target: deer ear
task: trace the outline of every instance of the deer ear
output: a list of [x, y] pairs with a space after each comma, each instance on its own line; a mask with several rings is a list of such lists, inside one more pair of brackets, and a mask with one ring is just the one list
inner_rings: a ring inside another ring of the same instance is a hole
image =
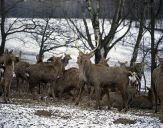
[[8, 49], [6, 49], [5, 52], [6, 53], [8, 54]]
[[121, 63], [118, 59], [118, 63], [121, 64]]
[[79, 51], [79, 56], [81, 56], [85, 54], [81, 51]]
[[110, 59], [111, 58], [107, 58], [106, 61], [109, 61]]
[[9, 53], [12, 54], [13, 52], [13, 50], [10, 50]]

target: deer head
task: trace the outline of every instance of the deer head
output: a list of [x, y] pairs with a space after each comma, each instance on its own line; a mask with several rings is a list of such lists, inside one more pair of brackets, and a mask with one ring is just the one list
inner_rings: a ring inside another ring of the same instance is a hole
[[67, 66], [70, 59], [72, 59], [70, 55], [71, 54], [68, 54], [64, 53], [65, 56], [62, 60], [62, 62], [65, 68]]
[[121, 68], [122, 67], [126, 67], [128, 62], [127, 61], [123, 62], [118, 61], [118, 62]]
[[104, 59], [106, 58], [102, 57], [99, 63], [100, 64], [110, 67], [109, 66], [107, 62], [111, 59], [110, 58]]
[[58, 72], [58, 76], [63, 76], [64, 67], [62, 61], [62, 56], [58, 57], [53, 56], [51, 57], [46, 61], [49, 62], [52, 64], [53, 64], [54, 68], [55, 66]]
[[90, 59], [90, 58], [94, 56], [95, 53], [94, 53], [99, 46], [99, 44], [100, 36], [98, 36], [97, 42], [97, 46], [91, 51], [89, 52], [91, 53], [88, 53], [84, 54], [76, 45], [75, 43], [75, 47], [79, 50], [79, 55], [77, 59], [77, 62], [80, 66], [80, 64], [84, 64], [86, 62], [91, 62]]
[[5, 67], [7, 65], [11, 65], [14, 61], [14, 63], [18, 62], [18, 58], [14, 55], [16, 54], [13, 54], [13, 50], [8, 51], [8, 49], [6, 49], [4, 53], [4, 61]]

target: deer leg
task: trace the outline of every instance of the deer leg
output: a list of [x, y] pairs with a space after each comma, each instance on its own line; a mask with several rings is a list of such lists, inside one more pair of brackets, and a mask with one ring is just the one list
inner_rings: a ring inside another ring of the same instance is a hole
[[4, 98], [4, 102], [7, 103], [6, 92], [6, 84], [3, 85]]
[[107, 95], [108, 99], [107, 105], [108, 103], [108, 108], [109, 110], [111, 106], [110, 103], [110, 98], [109, 91], [107, 88], [103, 89]]
[[38, 94], [41, 94], [41, 83], [39, 81], [39, 89]]
[[72, 95], [73, 96], [72, 101], [76, 100], [75, 99], [78, 88], [76, 88], [73, 90], [73, 94], [72, 91], [70, 92]]
[[18, 76], [16, 77], [17, 87], [17, 91], [20, 97], [20, 82]]
[[91, 86], [92, 85], [86, 85], [87, 88], [89, 101], [88, 102], [88, 106], [90, 106], [91, 100], [91, 96], [92, 98], [93, 92]]
[[52, 82], [50, 86], [51, 90], [51, 93], [54, 101], [55, 98], [55, 95], [57, 90], [56, 89], [56, 82]]
[[100, 96], [101, 92], [100, 85], [97, 84], [93, 86], [95, 86], [96, 102], [95, 110], [96, 109], [101, 109], [100, 102], [100, 98], [101, 94]]
[[122, 90], [121, 93], [123, 101], [123, 104], [122, 108], [123, 110], [123, 107], [126, 112], [128, 108], [128, 96], [126, 91], [124, 90]]
[[155, 112], [156, 114], [158, 110], [157, 106], [158, 102], [158, 98], [156, 93], [154, 93], [155, 105]]
[[7, 90], [6, 94], [7, 98], [6, 96], [7, 100], [8, 101], [9, 101], [10, 93], [10, 92], [11, 80], [7, 85], [7, 89], [6, 92]]
[[80, 82], [79, 87], [80, 85], [80, 89], [78, 91], [78, 95], [77, 99], [75, 103], [75, 105], [78, 105], [80, 100], [81, 100], [81, 95], [84, 89], [84, 82]]
[[32, 82], [30, 83], [29, 84], [29, 92], [31, 93], [32, 97], [32, 99], [36, 99], [36, 90], [35, 86], [38, 84], [34, 82], [35, 83]]
[[3, 93], [3, 89], [1, 83], [0, 85], [0, 95], [1, 97]]
[[159, 94], [160, 104], [160, 120], [162, 124], [163, 122], [163, 94], [161, 94], [160, 96]]
[[63, 95], [64, 89], [60, 90], [58, 97], [61, 99]]

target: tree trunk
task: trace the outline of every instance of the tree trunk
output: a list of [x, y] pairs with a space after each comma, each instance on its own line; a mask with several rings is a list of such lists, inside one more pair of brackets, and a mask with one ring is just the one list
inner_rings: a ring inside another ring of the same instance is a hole
[[43, 62], [43, 60], [44, 56], [43, 58], [44, 50], [41, 48], [43, 47], [40, 47], [39, 54], [38, 53], [37, 63]]
[[[0, 55], [4, 53], [5, 46], [6, 40], [6, 36], [2, 36], [2, 39], [0, 49]], [[2, 34], [1, 33], [1, 35], [2, 35]]]
[[95, 52], [95, 64], [98, 64], [101, 59], [101, 53], [99, 49], [98, 48]]
[[6, 40], [6, 36], [7, 38], [5, 31], [5, 17], [6, 19], [5, 14], [5, 0], [1, 0], [0, 10], [1, 14], [0, 12], [1, 16], [1, 39], [2, 37], [0, 49], [0, 54], [3, 54], [4, 52]]
[[142, 10], [140, 16], [140, 21], [139, 32], [137, 38], [136, 43], [134, 47], [134, 49], [130, 63], [130, 66], [134, 66], [132, 65], [136, 62], [138, 54], [139, 48], [139, 46], [141, 42], [143, 35], [143, 29], [144, 25], [143, 27], [144, 23], [144, 10], [145, 6], [144, 5], [140, 5]]
[[155, 62], [156, 58], [156, 54], [155, 43], [155, 35], [154, 37], [155, 33], [155, 29], [154, 31], [155, 27], [155, 21], [154, 6], [154, 0], [151, 0], [151, 75], [152, 77], [152, 73], [154, 69], [155, 69], [157, 65], [156, 64], [156, 60]]

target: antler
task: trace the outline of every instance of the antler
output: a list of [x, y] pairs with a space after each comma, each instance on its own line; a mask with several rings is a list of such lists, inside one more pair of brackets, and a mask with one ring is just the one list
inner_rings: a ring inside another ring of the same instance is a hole
[[100, 38], [100, 36], [98, 35], [96, 43], [97, 43], [97, 46], [91, 51], [90, 51], [89, 55], [90, 54], [94, 53], [99, 46]]
[[77, 49], [78, 49], [79, 52], [83, 53], [79, 48], [77, 45], [77, 40], [75, 36], [75, 32], [74, 35], [75, 46], [73, 46]]

